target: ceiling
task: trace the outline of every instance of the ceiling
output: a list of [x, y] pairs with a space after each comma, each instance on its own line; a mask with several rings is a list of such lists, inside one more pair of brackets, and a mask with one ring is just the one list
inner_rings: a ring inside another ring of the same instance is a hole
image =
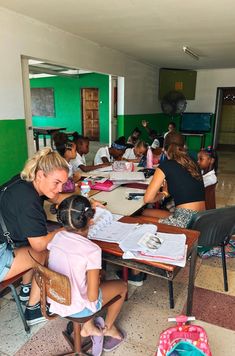
[[[208, 68], [230, 68], [235, 67], [235, 0], [229, 0], [114, 0], [42, 0], [38, 1], [26, 0], [0, 0], [0, 6], [33, 18], [107, 47], [113, 48], [145, 63], [160, 67], [171, 68], [197, 69]], [[182, 46], [187, 46], [199, 56], [198, 61], [183, 52]]]

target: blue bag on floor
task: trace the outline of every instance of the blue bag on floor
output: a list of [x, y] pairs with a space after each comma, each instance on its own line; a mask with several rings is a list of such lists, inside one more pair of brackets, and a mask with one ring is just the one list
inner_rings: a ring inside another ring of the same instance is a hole
[[166, 356], [205, 356], [205, 353], [200, 350], [192, 344], [186, 341], [180, 341], [168, 352], [167, 352]]

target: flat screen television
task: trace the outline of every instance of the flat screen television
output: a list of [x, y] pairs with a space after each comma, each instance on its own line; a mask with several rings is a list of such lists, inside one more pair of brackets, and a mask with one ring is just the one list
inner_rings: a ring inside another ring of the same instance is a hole
[[182, 116], [180, 126], [180, 130], [181, 132], [194, 133], [203, 133], [210, 132], [211, 130], [211, 123], [212, 113], [183, 113]]

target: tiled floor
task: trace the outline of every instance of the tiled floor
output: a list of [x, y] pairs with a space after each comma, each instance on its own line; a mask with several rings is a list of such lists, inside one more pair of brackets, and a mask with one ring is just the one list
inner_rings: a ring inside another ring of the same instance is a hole
[[[170, 326], [166, 318], [182, 313], [186, 299], [186, 285], [188, 268], [184, 268], [179, 274], [174, 282], [175, 302], [175, 309], [170, 311], [168, 303], [168, 290], [166, 281], [149, 276], [142, 287], [130, 287], [129, 301], [125, 303], [117, 324], [127, 332], [127, 339], [118, 349], [109, 354], [119, 356], [153, 356], [158, 342], [160, 332]], [[221, 262], [219, 258], [214, 257], [206, 260], [198, 259], [196, 273], [196, 284], [193, 309], [197, 319], [196, 323], [204, 327], [208, 335], [213, 356], [229, 356], [235, 353], [231, 350], [235, 350], [235, 259], [228, 259], [229, 292], [224, 292], [223, 288]], [[62, 336], [61, 331], [65, 324], [64, 320], [59, 319], [34, 326], [29, 336], [25, 333], [16, 310], [15, 304], [11, 299], [10, 294], [0, 299], [0, 356], [55, 355], [69, 350]], [[219, 170], [218, 177], [219, 182], [216, 191], [218, 207], [226, 206], [235, 204], [235, 163], [234, 152], [225, 152], [220, 154]], [[108, 274], [111, 279], [114, 272], [110, 267]]]

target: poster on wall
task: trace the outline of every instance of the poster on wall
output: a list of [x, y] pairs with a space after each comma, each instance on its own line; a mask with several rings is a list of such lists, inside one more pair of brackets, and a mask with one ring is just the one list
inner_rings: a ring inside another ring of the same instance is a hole
[[34, 116], [55, 117], [55, 110], [54, 93], [54, 89], [52, 88], [31, 88], [31, 98], [32, 116]]

